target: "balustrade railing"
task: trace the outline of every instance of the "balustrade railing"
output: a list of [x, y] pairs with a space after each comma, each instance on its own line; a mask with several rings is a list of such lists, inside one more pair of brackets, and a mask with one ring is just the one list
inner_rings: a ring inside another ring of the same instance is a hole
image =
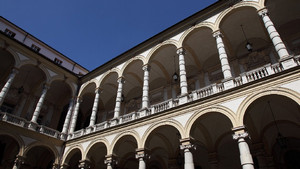
[[[217, 84], [212, 84], [203, 88], [193, 91], [186, 96], [187, 97], [186, 102], [180, 102], [181, 97], [174, 99], [170, 99], [157, 104], [151, 105], [147, 110], [141, 110], [120, 116], [117, 120], [113, 119], [76, 131], [72, 133], [68, 134], [68, 138], [66, 138], [67, 135], [61, 133], [55, 130], [45, 126], [34, 124], [34, 131], [50, 136], [64, 140], [77, 138], [90, 133], [103, 130], [120, 124], [127, 123], [131, 121], [136, 120], [143, 117], [162, 112], [186, 103], [205, 98], [210, 96], [224, 91], [229, 89], [225, 87], [225, 81]], [[247, 83], [255, 81], [280, 72], [284, 71], [284, 68], [281, 63], [277, 63], [273, 64], [268, 64], [256, 69], [243, 73], [239, 76], [232, 79], [232, 84], [233, 84], [231, 88], [241, 86]], [[31, 123], [24, 119], [11, 114], [0, 112], [0, 120], [22, 127], [32, 129], [32, 123]], [[296, 64], [296, 65], [300, 66], [300, 57], [299, 55], [292, 58]]]

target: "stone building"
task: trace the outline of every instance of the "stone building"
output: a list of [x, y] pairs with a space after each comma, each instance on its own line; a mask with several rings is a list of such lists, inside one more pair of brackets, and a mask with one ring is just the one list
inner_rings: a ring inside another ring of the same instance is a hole
[[250, 168], [279, 169], [300, 168], [300, 68], [300, 0], [221, 0], [202, 10], [149, 39], [90, 72], [78, 64], [4, 18], [0, 17], [0, 102], [1, 106], [0, 121], [0, 169], [58, 168], [105, 169], [146, 169], [215, 169]]

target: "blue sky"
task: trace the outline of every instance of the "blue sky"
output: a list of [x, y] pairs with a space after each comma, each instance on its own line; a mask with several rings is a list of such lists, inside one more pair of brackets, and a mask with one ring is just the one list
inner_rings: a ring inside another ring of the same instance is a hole
[[92, 70], [133, 47], [164, 30], [215, 2], [218, 0], [186, 0], [184, 1], [176, 0], [82, 0], [14, 0], [1, 0], [0, 13], [2, 16], [57, 50], [89, 70]]

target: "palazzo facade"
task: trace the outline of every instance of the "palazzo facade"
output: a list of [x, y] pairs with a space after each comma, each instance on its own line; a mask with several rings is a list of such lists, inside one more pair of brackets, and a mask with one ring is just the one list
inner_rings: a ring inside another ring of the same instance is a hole
[[0, 17], [0, 141], [0, 169], [118, 169], [230, 169], [234, 168], [253, 169], [300, 169], [300, 17], [300, 0], [221, 0], [165, 30], [90, 72], [70, 59], [12, 23]]

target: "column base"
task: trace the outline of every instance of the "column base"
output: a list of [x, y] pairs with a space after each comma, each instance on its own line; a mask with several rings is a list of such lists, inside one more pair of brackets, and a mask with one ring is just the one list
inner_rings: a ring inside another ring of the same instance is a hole
[[188, 93], [184, 94], [179, 96], [179, 105], [180, 105], [184, 104], [188, 102]]
[[28, 129], [35, 131], [36, 131], [38, 124], [34, 122], [30, 122], [28, 126]]
[[227, 78], [229, 79], [225, 79], [222, 81], [224, 86], [224, 90], [226, 90], [230, 89], [234, 87], [234, 83], [233, 78]]
[[119, 118], [112, 118], [114, 119], [110, 120], [110, 126], [117, 126], [115, 125], [119, 124]]
[[143, 117], [147, 116], [148, 112], [148, 108], [141, 108], [143, 109], [139, 110], [139, 116], [140, 118]]
[[280, 62], [282, 66], [284, 69], [284, 70], [289, 69], [293, 67], [296, 67], [297, 65], [297, 64], [294, 59], [293, 56], [288, 56], [290, 57], [287, 57], [280, 59]]

